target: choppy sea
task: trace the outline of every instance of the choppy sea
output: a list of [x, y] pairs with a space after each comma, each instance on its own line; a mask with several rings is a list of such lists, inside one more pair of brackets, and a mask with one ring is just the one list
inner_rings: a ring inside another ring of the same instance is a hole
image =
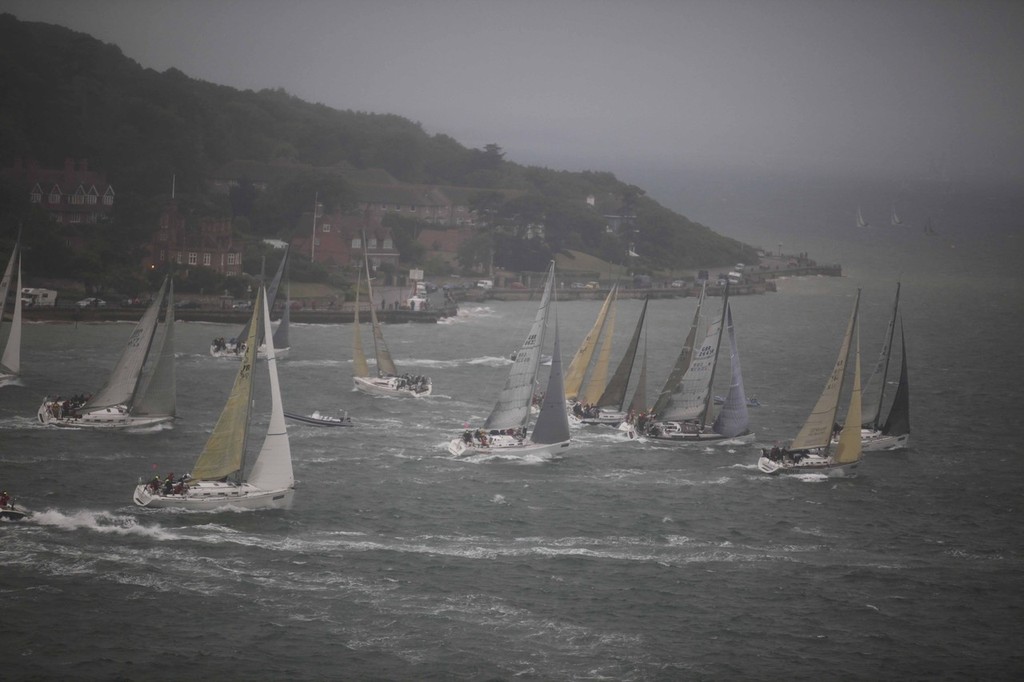
[[[845, 277], [781, 279], [778, 293], [732, 299], [746, 390], [763, 404], [751, 410], [754, 445], [686, 446], [623, 441], [611, 429], [575, 429], [573, 445], [560, 460], [453, 459], [443, 444], [488, 413], [534, 308], [529, 302], [471, 304], [441, 325], [389, 325], [384, 332], [400, 370], [433, 377], [434, 396], [420, 400], [373, 398], [351, 390], [351, 325], [294, 325], [291, 356], [279, 364], [285, 408], [298, 413], [347, 411], [356, 426], [333, 430], [289, 422], [296, 483], [295, 507], [288, 511], [210, 514], [138, 510], [130, 499], [137, 479], [189, 470], [228, 393], [237, 364], [207, 355], [211, 337], [233, 335], [234, 327], [180, 322], [176, 326], [179, 417], [173, 428], [141, 433], [93, 433], [41, 427], [34, 414], [45, 394], [96, 391], [131, 329], [131, 324], [28, 325], [23, 345], [24, 385], [0, 389], [0, 484], [34, 513], [26, 523], [0, 523], [0, 623], [4, 679], [524, 679], [528, 680], [831, 679], [1020, 679], [1024, 665], [1019, 643], [1024, 617], [1024, 465], [1021, 458], [1020, 313], [1024, 306], [1019, 265], [1021, 225], [978, 232], [968, 225], [927, 240], [917, 231], [836, 241]], [[909, 353], [912, 437], [908, 451], [870, 454], [851, 476], [765, 477], [755, 469], [759, 448], [795, 436], [830, 372], [857, 288], [863, 289], [861, 341], [866, 369], [879, 350], [898, 278]], [[651, 398], [670, 368], [696, 303], [692, 298], [651, 302], [648, 339]], [[575, 348], [597, 315], [599, 300], [556, 304], [563, 349]], [[624, 346], [639, 312], [640, 301], [619, 302], [616, 353]]]

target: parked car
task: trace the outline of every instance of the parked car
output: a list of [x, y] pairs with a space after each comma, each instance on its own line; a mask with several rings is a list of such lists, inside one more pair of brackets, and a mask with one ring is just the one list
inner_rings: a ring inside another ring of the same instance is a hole
[[675, 280], [671, 282], [671, 288], [683, 288], [685, 285], [685, 281], [683, 280]]
[[248, 301], [237, 301], [231, 306], [235, 310], [245, 310], [247, 311], [252, 309], [252, 302]]
[[94, 297], [90, 297], [78, 301], [77, 304], [78, 306], [83, 308], [90, 307], [104, 307], [108, 304], [104, 300]]
[[199, 309], [201, 306], [199, 302], [195, 301], [180, 301], [175, 303], [175, 309]]
[[600, 285], [599, 286], [599, 282], [595, 281], [590, 281], [590, 282], [585, 283], [584, 288], [591, 289], [598, 289]]
[[489, 289], [493, 288], [493, 281], [489, 279], [481, 279], [476, 282], [476, 287], [484, 289]]

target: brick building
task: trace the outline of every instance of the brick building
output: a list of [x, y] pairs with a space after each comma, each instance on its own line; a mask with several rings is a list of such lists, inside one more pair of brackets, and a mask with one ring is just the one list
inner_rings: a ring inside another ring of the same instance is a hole
[[104, 173], [89, 169], [87, 159], [77, 161], [67, 158], [63, 169], [43, 168], [35, 160], [25, 163], [20, 159], [15, 160], [13, 165], [0, 171], [5, 179], [23, 188], [29, 202], [47, 212], [58, 224], [94, 224], [108, 215], [113, 209], [115, 197], [114, 189], [106, 180]]
[[241, 274], [243, 258], [241, 246], [234, 243], [230, 219], [200, 218], [191, 225], [181, 213], [177, 202], [172, 200], [161, 214], [159, 227], [152, 241], [149, 261], [145, 265], [149, 267], [164, 267], [167, 263], [188, 267], [209, 267], [222, 274]]
[[[302, 219], [301, 224], [308, 227], [298, 229], [298, 235], [291, 239], [292, 250], [330, 268], [348, 267], [362, 264], [364, 251], [374, 269], [386, 263], [398, 266], [399, 254], [394, 245], [390, 230], [382, 225], [379, 217], [371, 215], [356, 215], [336, 213], [316, 216], [315, 233], [312, 214], [306, 214]], [[362, 244], [364, 231], [366, 236], [366, 245]]]

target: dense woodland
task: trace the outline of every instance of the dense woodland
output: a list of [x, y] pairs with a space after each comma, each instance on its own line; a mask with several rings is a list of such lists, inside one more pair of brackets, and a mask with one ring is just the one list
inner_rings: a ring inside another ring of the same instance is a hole
[[[20, 21], [7, 13], [0, 16], [0, 166], [9, 167], [16, 158], [36, 160], [46, 167], [61, 167], [66, 157], [89, 159], [90, 167], [102, 170], [118, 192], [114, 217], [101, 226], [91, 226], [86, 251], [64, 249], [59, 233], [72, 227], [48, 224], [44, 216], [31, 213], [22, 187], [0, 186], [0, 236], [4, 252], [21, 223], [26, 243], [26, 269], [40, 276], [72, 276], [93, 288], [129, 291], [144, 284], [138, 271], [139, 256], [154, 230], [175, 176], [177, 197], [193, 216], [231, 217], [238, 236], [255, 245], [246, 258], [246, 272], [259, 270], [258, 237], [288, 238], [316, 191], [329, 208], [351, 209], [359, 196], [336, 169], [381, 169], [402, 182], [473, 188], [470, 202], [487, 224], [459, 257], [470, 267], [483, 250], [494, 249], [501, 267], [540, 270], [552, 253], [573, 248], [620, 263], [630, 243], [642, 257], [632, 265], [639, 271], [756, 261], [753, 249], [660, 206], [639, 189], [606, 172], [565, 172], [507, 162], [498, 143], [471, 150], [444, 134], [429, 135], [416, 123], [397, 115], [340, 110], [298, 99], [281, 90], [241, 90], [193, 79], [173, 68], [159, 74], [124, 56], [118, 47], [58, 26]], [[233, 159], [304, 167], [261, 193], [245, 182], [228, 196], [210, 191], [211, 173]], [[417, 225], [399, 221], [392, 224], [403, 260], [418, 266], [423, 255], [413, 239]], [[624, 232], [608, 234], [602, 213], [584, 202], [588, 194], [600, 198], [602, 208], [634, 217]], [[527, 225], [543, 223], [544, 240], [527, 239]], [[326, 274], [307, 264], [292, 276], [322, 278]]]

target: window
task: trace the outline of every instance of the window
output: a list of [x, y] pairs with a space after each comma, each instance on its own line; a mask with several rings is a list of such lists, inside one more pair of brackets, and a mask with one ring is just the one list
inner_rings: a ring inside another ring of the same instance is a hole
[[59, 191], [52, 191], [49, 196], [49, 203], [54, 204], [59, 204], [61, 197]]
[[377, 248], [377, 239], [375, 238], [372, 238], [368, 239], [368, 245], [367, 243], [368, 248]]
[[182, 262], [182, 255], [181, 251], [176, 253], [176, 257], [175, 259], [177, 264], [181, 264]]
[[327, 223], [323, 223], [325, 224], [322, 224], [322, 232], [327, 233], [331, 231], [331, 225]]
[[362, 246], [361, 238], [357, 237], [352, 239], [352, 248], [355, 249], [360, 249]]
[[85, 198], [84, 194], [75, 193], [71, 199], [71, 203], [77, 205], [81, 205], [85, 203]]
[[206, 266], [210, 266], [212, 261], [212, 258], [210, 253], [204, 253], [203, 256], [203, 265]]
[[393, 249], [392, 244], [392, 240], [389, 238], [385, 238], [383, 241], [383, 248], [387, 250]]
[[228, 253], [227, 256], [227, 264], [230, 265], [234, 265], [235, 263], [235, 254], [233, 253]]
[[198, 262], [198, 254], [195, 252], [189, 252], [188, 257], [188, 265], [196, 265]]
[[109, 194], [103, 196], [103, 204], [109, 206], [113, 204], [113, 196]]
[[30, 202], [36, 204], [41, 203], [42, 197], [41, 192], [34, 192], [30, 196]]
[[97, 199], [96, 195], [92, 194], [86, 196], [86, 203], [90, 205], [95, 205], [97, 200]]

